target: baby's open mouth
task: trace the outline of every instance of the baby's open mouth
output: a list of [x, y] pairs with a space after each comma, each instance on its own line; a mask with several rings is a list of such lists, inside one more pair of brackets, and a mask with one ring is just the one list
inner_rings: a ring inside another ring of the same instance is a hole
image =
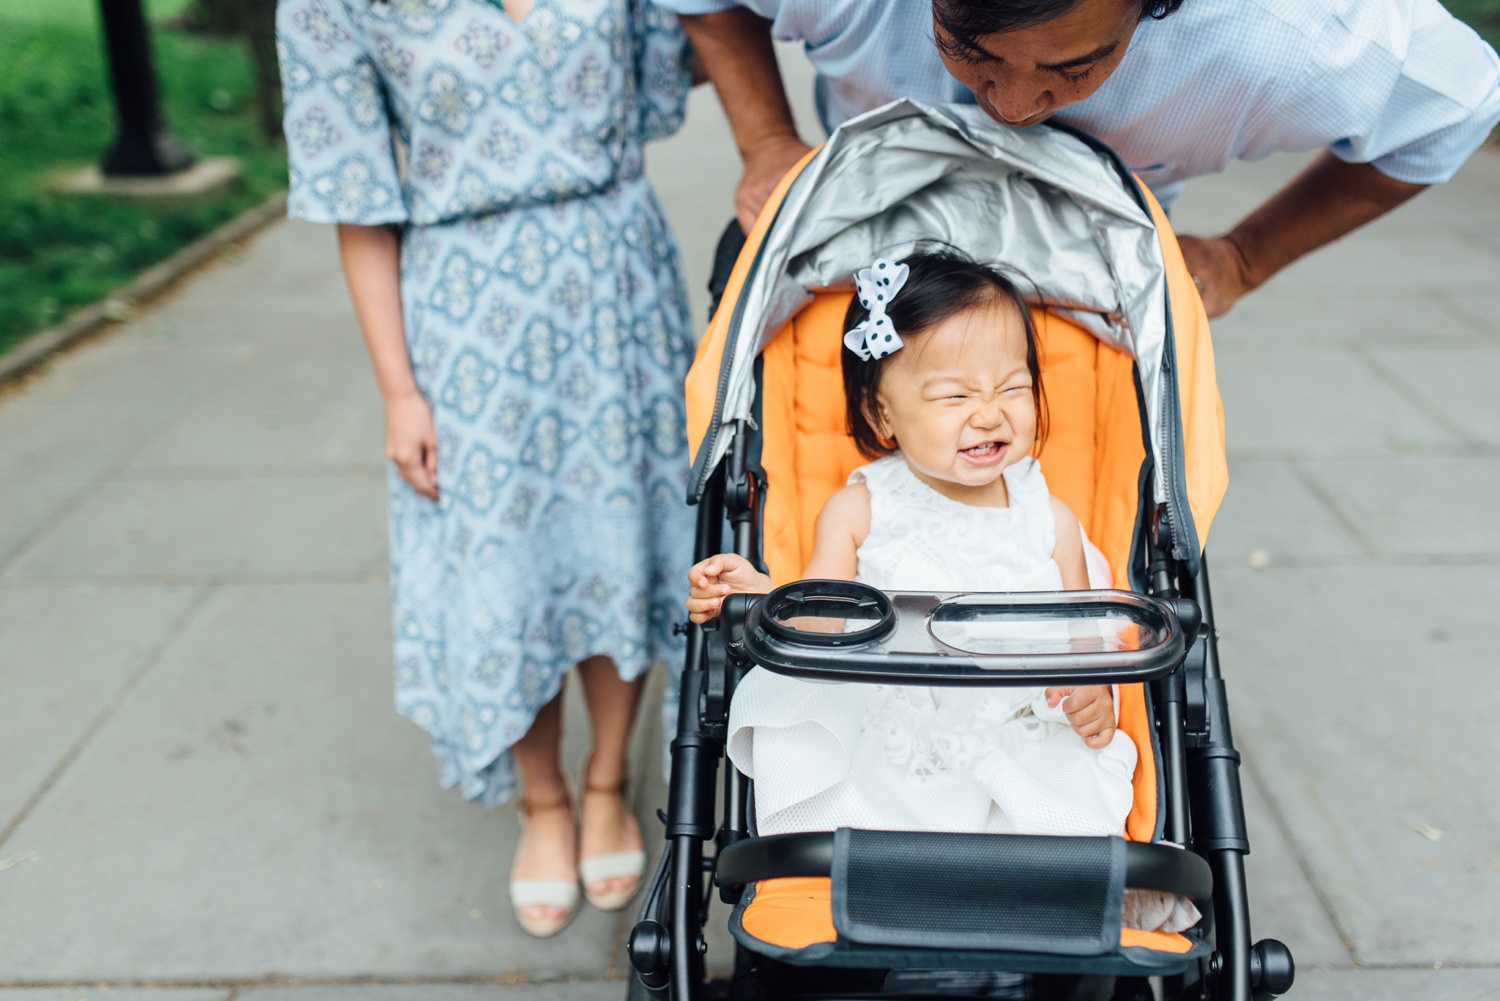
[[1003, 441], [989, 441], [964, 449], [960, 450], [960, 454], [974, 462], [986, 462], [998, 459], [1004, 453], [1007, 443]]

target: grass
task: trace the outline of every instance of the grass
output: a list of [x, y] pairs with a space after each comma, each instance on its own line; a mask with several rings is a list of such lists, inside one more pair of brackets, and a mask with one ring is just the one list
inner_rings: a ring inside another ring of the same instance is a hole
[[157, 0], [146, 5], [154, 22], [153, 48], [166, 119], [174, 131], [201, 155], [233, 155], [240, 160], [243, 178], [233, 192], [174, 206], [95, 196], [60, 195], [47, 190], [47, 178], [57, 171], [96, 163], [114, 135], [114, 117], [96, 18], [97, 0], [0, 0], [0, 167], [0, 352], [83, 305], [103, 298], [145, 269], [285, 186], [284, 152], [258, 135], [252, 106], [252, 75], [248, 56], [239, 42], [185, 35], [161, 24], [185, 5], [185, 0]]

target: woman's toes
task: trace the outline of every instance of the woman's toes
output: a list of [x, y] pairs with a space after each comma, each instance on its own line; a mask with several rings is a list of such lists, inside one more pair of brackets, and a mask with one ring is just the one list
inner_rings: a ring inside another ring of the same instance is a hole
[[631, 888], [637, 881], [638, 877], [627, 877], [623, 878], [613, 878], [599, 881], [595, 883], [588, 884], [587, 889], [594, 895], [610, 894], [624, 891]]

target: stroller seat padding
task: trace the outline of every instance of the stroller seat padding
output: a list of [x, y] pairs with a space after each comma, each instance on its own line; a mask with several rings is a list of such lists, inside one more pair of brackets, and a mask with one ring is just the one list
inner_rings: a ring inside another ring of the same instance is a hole
[[[755, 951], [793, 962], [801, 955], [822, 961], [838, 938], [833, 916], [831, 878], [798, 877], [763, 880], [747, 889], [731, 920], [731, 931], [742, 944]], [[1182, 934], [1121, 928], [1119, 932], [1119, 950], [1134, 955], [1143, 950], [1166, 956], [1185, 956], [1194, 951], [1194, 942]]]

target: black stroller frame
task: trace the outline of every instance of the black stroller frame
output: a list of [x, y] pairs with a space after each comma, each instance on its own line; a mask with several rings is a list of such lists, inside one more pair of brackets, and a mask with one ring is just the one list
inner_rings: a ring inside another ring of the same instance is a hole
[[[1146, 681], [1159, 758], [1159, 844], [1123, 844], [1127, 886], [1181, 893], [1199, 901], [1204, 919], [1186, 935], [1200, 946], [1174, 966], [1103, 969], [1061, 954], [1031, 966], [1035, 956], [1011, 952], [1009, 961], [975, 968], [1044, 973], [1111, 973], [1125, 977], [1122, 998], [1160, 997], [1165, 1001], [1255, 1001], [1280, 996], [1291, 988], [1295, 969], [1289, 948], [1274, 939], [1252, 942], [1244, 864], [1249, 848], [1230, 714], [1219, 659], [1206, 554], [1192, 563], [1174, 555], [1167, 510], [1154, 499], [1152, 452], [1148, 441], [1131, 560], [1131, 579], [1138, 592], [1072, 592], [1082, 600], [1134, 600], [1159, 620], [1165, 640], [1149, 664], [1111, 661], [1025, 674], [1028, 684]], [[755, 663], [783, 673], [826, 678], [795, 641], [773, 650], [762, 629], [767, 602], [807, 599], [783, 586], [771, 595], [733, 595], [709, 625], [689, 625], [677, 730], [670, 746], [671, 770], [665, 822], [665, 850], [629, 939], [630, 997], [696, 1001], [729, 996], [729, 984], [706, 980], [706, 926], [711, 879], [725, 903], [738, 902], [746, 884], [768, 878], [830, 875], [836, 834], [752, 836], [750, 782], [728, 762], [722, 780], [723, 816], [717, 807], [731, 696], [738, 681]], [[766, 482], [760, 463], [759, 380], [751, 418], [727, 424], [734, 437], [699, 499], [694, 559], [724, 551], [724, 524], [732, 525], [733, 551], [762, 566], [759, 535]], [[992, 670], [955, 669], [946, 677], [893, 653], [876, 662], [845, 659], [838, 675], [846, 680], [858, 673], [871, 683], [958, 684], [1007, 683]], [[717, 298], [743, 237], [733, 223], [720, 244], [713, 290]], [[950, 969], [954, 950], [934, 950], [934, 969]], [[836, 988], [817, 997], [844, 998], [872, 995]], [[736, 969], [760, 959], [739, 945]], [[1144, 204], [1133, 177], [1115, 160], [1124, 182]], [[989, 595], [990, 606], [1002, 606], [1022, 596]], [[1160, 978], [1154, 993], [1143, 993], [1147, 977]], [[801, 582], [802, 592], [816, 592], [821, 582]], [[998, 835], [948, 835], [953, 838], [1002, 838]], [[1137, 372], [1137, 399], [1145, 399]]]
[[[1145, 542], [1147, 593], [1165, 602], [1185, 640], [1171, 670], [1149, 683], [1162, 764], [1164, 838], [1204, 860], [1212, 874], [1210, 894], [1195, 893], [1186, 865], [1160, 877], [1159, 889], [1177, 889], [1212, 902], [1199, 931], [1213, 946], [1208, 956], [1163, 979], [1168, 1001], [1249, 1001], [1280, 996], [1290, 988], [1295, 970], [1289, 949], [1275, 939], [1252, 943], [1243, 859], [1249, 847], [1224, 682], [1220, 670], [1206, 560], [1195, 577], [1154, 538]], [[707, 877], [714, 877], [725, 903], [736, 901], [744, 883], [772, 876], [827, 876], [831, 857], [831, 835], [752, 838], [749, 832], [749, 782], [727, 762], [723, 782], [724, 817], [717, 816], [718, 768], [723, 757], [730, 698], [735, 684], [751, 664], [745, 649], [745, 618], [764, 597], [735, 595], [711, 629], [690, 624], [665, 822], [667, 847], [627, 946], [636, 996], [691, 1001], [713, 997], [704, 972]], [[743, 426], [699, 511], [695, 559], [718, 553], [725, 517], [734, 527], [734, 552], [757, 560], [757, 497], [764, 485], [747, 461], [753, 430]], [[1130, 866], [1130, 886], [1147, 886], [1136, 875], [1151, 859]], [[711, 840], [717, 853], [704, 853]], [[742, 849], [761, 846], [753, 856]]]

